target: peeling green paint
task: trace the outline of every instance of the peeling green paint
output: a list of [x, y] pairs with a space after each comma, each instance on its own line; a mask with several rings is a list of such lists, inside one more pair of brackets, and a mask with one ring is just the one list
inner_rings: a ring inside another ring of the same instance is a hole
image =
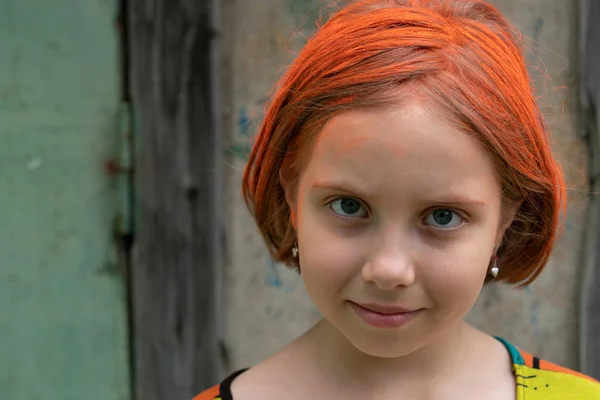
[[129, 400], [129, 367], [123, 280], [118, 275], [102, 273], [111, 262], [112, 240], [112, 221], [118, 203], [113, 180], [103, 172], [103, 160], [114, 156], [118, 131], [119, 94], [118, 45], [114, 24], [117, 0], [99, 0], [82, 2], [77, 0], [5, 0], [0, 3], [0, 119], [0, 182], [4, 195], [0, 197], [0, 315], [0, 399], [23, 400], [85, 399], [90, 400]]

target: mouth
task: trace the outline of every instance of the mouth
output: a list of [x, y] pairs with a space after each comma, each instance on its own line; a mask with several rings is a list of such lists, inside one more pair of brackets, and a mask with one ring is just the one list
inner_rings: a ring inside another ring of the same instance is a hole
[[403, 326], [412, 320], [417, 315], [424, 310], [422, 309], [414, 309], [397, 306], [385, 305], [368, 303], [362, 304], [351, 302], [350, 303], [356, 313], [366, 324], [379, 328], [397, 328]]

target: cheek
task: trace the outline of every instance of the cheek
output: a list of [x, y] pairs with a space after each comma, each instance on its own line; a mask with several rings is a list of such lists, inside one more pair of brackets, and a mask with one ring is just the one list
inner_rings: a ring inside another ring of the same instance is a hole
[[476, 246], [478, 241], [473, 240], [438, 253], [430, 253], [430, 268], [421, 268], [422, 280], [425, 284], [428, 295], [440, 308], [448, 309], [453, 308], [458, 313], [467, 312], [476, 300], [483, 286], [489, 261], [487, 252], [480, 246]]
[[356, 258], [352, 253], [352, 249], [348, 247], [348, 243], [339, 238], [325, 238], [321, 235], [315, 234], [310, 234], [298, 240], [306, 250], [302, 255], [301, 261], [302, 273], [306, 272], [311, 275], [319, 275], [321, 279], [336, 281], [351, 279], [355, 274], [357, 268], [358, 262]]
[[351, 280], [359, 274], [361, 265], [360, 248], [353, 239], [339, 235], [326, 226], [323, 214], [307, 211], [301, 211], [298, 215], [298, 238], [300, 249], [300, 261], [301, 273], [309, 292], [314, 286], [318, 286], [323, 291], [327, 290], [331, 293], [337, 293], [343, 290]]
[[439, 297], [446, 301], [455, 297], [459, 301], [475, 301], [481, 290], [488, 272], [490, 258], [493, 253], [499, 222], [499, 203], [496, 207], [492, 207], [475, 225], [471, 226], [458, 238], [442, 248], [436, 249], [430, 252], [431, 268], [425, 268], [424, 272], [427, 276], [427, 281], [431, 283], [431, 296]]

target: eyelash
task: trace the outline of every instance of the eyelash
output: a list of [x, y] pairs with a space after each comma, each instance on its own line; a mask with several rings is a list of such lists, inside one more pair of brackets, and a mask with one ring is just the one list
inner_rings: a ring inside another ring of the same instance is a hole
[[[369, 217], [370, 213], [370, 209], [360, 200], [354, 197], [347, 196], [343, 197], [337, 197], [330, 200], [326, 203], [333, 215], [338, 218], [345, 220], [360, 219], [365, 219]], [[364, 208], [368, 215], [365, 217], [360, 217], [344, 216], [337, 213], [332, 210], [331, 206], [336, 200], [351, 199], [357, 201]], [[450, 211], [455, 214], [461, 218], [461, 222], [458, 226], [450, 228], [443, 228], [429, 225], [425, 224], [424, 225], [432, 229], [439, 231], [452, 231], [457, 229], [463, 226], [468, 220], [463, 212], [450, 207], [432, 207], [425, 212], [424, 217], [420, 219], [423, 220], [435, 211], [438, 210], [446, 210]]]

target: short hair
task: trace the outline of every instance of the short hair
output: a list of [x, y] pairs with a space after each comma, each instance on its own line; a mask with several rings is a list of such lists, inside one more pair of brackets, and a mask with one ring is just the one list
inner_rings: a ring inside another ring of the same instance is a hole
[[497, 280], [527, 286], [539, 275], [551, 254], [566, 206], [566, 191], [562, 169], [553, 156], [549, 142], [549, 130], [536, 102], [532, 81], [528, 73], [520, 34], [493, 5], [477, 0], [362, 0], [353, 2], [333, 15], [310, 39], [278, 83], [266, 110], [249, 158], [242, 182], [242, 193], [274, 260], [295, 267], [291, 251], [296, 236], [290, 220], [290, 211], [279, 176], [283, 166], [292, 180], [298, 179], [304, 161], [302, 157], [329, 118], [337, 112], [372, 107], [394, 107], [403, 98], [416, 91], [431, 102], [463, 131], [476, 139], [492, 158], [501, 181], [503, 204], [517, 207], [516, 215], [497, 252], [501, 268]]

